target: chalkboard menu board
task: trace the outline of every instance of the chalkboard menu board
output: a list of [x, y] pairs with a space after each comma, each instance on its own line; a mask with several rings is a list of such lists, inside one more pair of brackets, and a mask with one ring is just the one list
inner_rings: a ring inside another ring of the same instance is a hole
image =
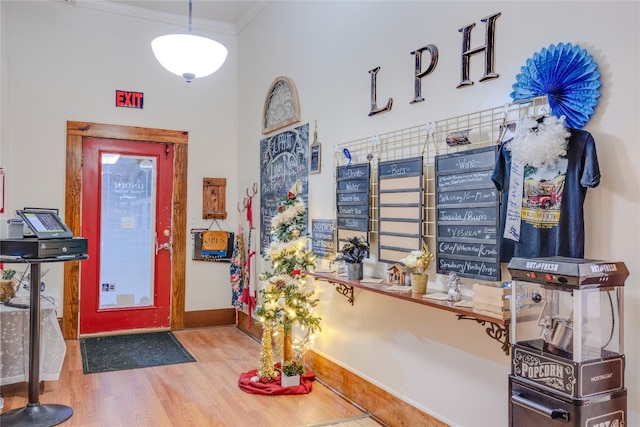
[[312, 231], [311, 235], [312, 239], [312, 248], [315, 255], [321, 258], [327, 258], [331, 259], [335, 258], [336, 253], [335, 240], [335, 223], [333, 220], [313, 219], [312, 222]]
[[271, 220], [277, 212], [278, 205], [282, 198], [287, 196], [288, 191], [297, 180], [301, 181], [303, 188], [301, 197], [308, 207], [308, 169], [309, 125], [306, 124], [264, 139], [260, 141], [260, 234], [260, 250], [261, 254], [269, 246], [271, 238]]
[[364, 236], [368, 242], [370, 187], [369, 183], [370, 177], [370, 164], [367, 163], [337, 167], [336, 172], [336, 191], [337, 223], [338, 241], [341, 242], [355, 236]]
[[437, 272], [443, 274], [454, 272], [460, 276], [490, 281], [500, 280], [501, 272], [499, 257], [499, 211], [500, 195], [491, 179], [498, 152], [498, 146], [490, 146], [435, 157], [436, 195], [436, 237], [437, 241], [436, 256]]
[[378, 162], [378, 187], [379, 191], [378, 202], [379, 224], [378, 250], [380, 262], [396, 263], [410, 252], [422, 248], [423, 188], [423, 157], [419, 157], [392, 161]]

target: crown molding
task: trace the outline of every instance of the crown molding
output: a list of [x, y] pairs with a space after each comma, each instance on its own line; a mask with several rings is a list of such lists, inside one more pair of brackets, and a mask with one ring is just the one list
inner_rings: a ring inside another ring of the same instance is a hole
[[259, 13], [269, 5], [273, 1], [259, 1], [241, 17], [235, 26], [235, 33], [236, 35], [242, 31]]

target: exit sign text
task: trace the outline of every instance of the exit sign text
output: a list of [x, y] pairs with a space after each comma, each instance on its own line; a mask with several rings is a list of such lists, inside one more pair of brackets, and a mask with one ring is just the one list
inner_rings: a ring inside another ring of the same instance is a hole
[[115, 103], [116, 107], [121, 107], [143, 109], [143, 100], [144, 96], [142, 92], [134, 92], [130, 91], [116, 90], [116, 96]]

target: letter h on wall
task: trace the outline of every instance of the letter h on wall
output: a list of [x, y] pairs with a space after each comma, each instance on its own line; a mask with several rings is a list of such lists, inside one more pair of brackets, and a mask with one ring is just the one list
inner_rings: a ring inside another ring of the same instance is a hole
[[469, 80], [469, 61], [471, 56], [484, 51], [485, 57], [485, 67], [484, 74], [480, 81], [497, 78], [499, 75], [493, 72], [494, 60], [495, 22], [501, 14], [500, 12], [482, 19], [481, 21], [486, 23], [485, 45], [474, 48], [470, 48], [471, 30], [475, 27], [475, 23], [469, 25], [458, 30], [463, 34], [462, 49], [462, 57], [461, 80], [457, 88], [473, 85], [473, 82]]

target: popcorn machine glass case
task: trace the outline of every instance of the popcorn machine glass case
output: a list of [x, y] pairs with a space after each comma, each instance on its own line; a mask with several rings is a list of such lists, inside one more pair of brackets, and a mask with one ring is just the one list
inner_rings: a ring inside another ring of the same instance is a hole
[[510, 412], [511, 425], [554, 425], [552, 421], [571, 421], [571, 425], [586, 425], [581, 421], [603, 417], [622, 420], [626, 414], [626, 390], [624, 386], [623, 298], [624, 282], [629, 274], [624, 263], [559, 257], [543, 258], [512, 258], [508, 267], [512, 277], [511, 315], [512, 371], [510, 378], [511, 401]]
[[623, 285], [628, 273], [624, 263], [612, 263], [579, 259], [554, 257], [543, 259], [513, 258], [509, 266], [513, 281], [512, 320], [512, 342], [528, 348], [553, 354], [578, 363], [623, 354], [622, 316], [623, 312]]

